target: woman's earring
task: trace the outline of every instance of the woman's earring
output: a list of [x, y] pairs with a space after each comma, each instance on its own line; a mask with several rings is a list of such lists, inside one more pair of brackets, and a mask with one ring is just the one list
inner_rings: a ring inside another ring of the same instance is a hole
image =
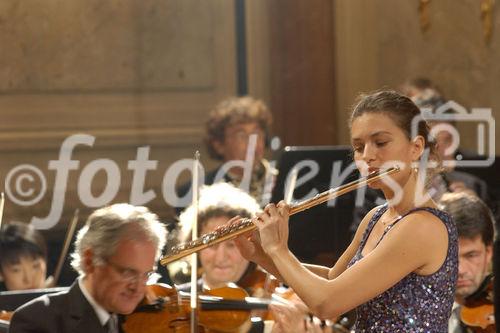
[[414, 161], [412, 164], [411, 170], [413, 174], [414, 172], [416, 176], [418, 173], [418, 166], [417, 161]]

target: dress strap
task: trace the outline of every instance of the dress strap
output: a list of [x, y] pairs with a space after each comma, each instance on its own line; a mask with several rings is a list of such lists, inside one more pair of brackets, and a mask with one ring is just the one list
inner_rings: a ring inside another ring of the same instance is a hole
[[406, 213], [404, 216], [399, 216], [393, 223], [389, 225], [385, 228], [383, 233], [379, 240], [377, 241], [376, 246], [380, 243], [386, 234], [391, 230], [393, 226], [399, 222], [403, 217], [407, 215]]
[[374, 226], [381, 216], [387, 209], [388, 205], [384, 204], [378, 208], [370, 220], [363, 234], [363, 236], [360, 245], [360, 249], [363, 249], [366, 242]]
[[416, 211], [423, 210], [430, 212], [441, 220], [441, 217], [437, 214], [436, 213], [436, 209], [429, 207], [417, 207], [412, 209], [403, 215], [398, 217], [394, 222], [386, 227], [382, 235], [378, 241], [376, 245], [377, 247], [387, 233], [400, 221], [405, 217], [412, 213]]

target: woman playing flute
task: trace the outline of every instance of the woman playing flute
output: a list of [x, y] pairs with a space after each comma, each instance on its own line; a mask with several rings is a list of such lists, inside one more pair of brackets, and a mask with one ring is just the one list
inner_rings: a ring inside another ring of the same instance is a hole
[[436, 148], [433, 141], [429, 140], [429, 127], [424, 120], [413, 122], [417, 129], [412, 135], [412, 119], [420, 115], [420, 111], [410, 99], [391, 91], [383, 91], [360, 97], [354, 108], [350, 119], [351, 139], [356, 165], [363, 175], [397, 165], [402, 170], [384, 180], [371, 183], [370, 187], [380, 189], [388, 202], [371, 210], [362, 220], [351, 243], [333, 267], [314, 266], [300, 263], [287, 247], [289, 206], [282, 202], [277, 205], [270, 204], [253, 221], [257, 228], [250, 237], [241, 236], [236, 240], [241, 252], [246, 258], [257, 263], [291, 287], [313, 312], [321, 318], [334, 318], [352, 309], [357, 308], [356, 332], [446, 332], [452, 306], [457, 274], [457, 234], [453, 222], [447, 214], [437, 209], [435, 204], [425, 190], [425, 178], [431, 177], [431, 170], [418, 161], [425, 160], [436, 162]]

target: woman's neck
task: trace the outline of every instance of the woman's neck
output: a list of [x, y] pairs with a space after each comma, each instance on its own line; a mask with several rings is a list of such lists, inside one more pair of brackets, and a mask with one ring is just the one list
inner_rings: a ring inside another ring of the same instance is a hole
[[399, 184], [402, 195], [399, 196], [390, 188], [383, 189], [384, 195], [388, 201], [388, 211], [391, 216], [400, 216], [417, 207], [436, 207], [434, 202], [426, 191], [424, 184], [419, 184], [420, 181], [415, 171], [412, 170], [407, 179], [403, 184]]

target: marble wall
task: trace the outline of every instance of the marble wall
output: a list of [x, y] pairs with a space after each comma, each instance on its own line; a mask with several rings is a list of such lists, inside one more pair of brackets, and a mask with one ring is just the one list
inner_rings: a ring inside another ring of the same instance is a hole
[[[37, 203], [22, 205], [8, 196], [5, 207], [5, 220], [30, 221], [33, 216], [47, 217], [52, 200], [57, 171], [49, 168], [49, 161], [58, 159], [62, 142], [72, 134], [83, 133], [96, 137], [93, 145], [79, 144], [71, 155], [79, 162], [78, 168], [69, 172], [61, 222], [56, 229], [63, 229], [77, 207], [82, 208], [83, 219], [92, 207], [84, 207], [78, 198], [78, 183], [83, 169], [98, 158], [110, 160], [119, 167], [121, 187], [112, 202], [129, 201], [133, 177], [127, 162], [136, 158], [138, 147], [150, 147], [148, 159], [158, 161], [156, 169], [147, 172], [145, 191], [153, 189], [157, 197], [147, 204], [164, 219], [171, 220], [173, 215], [162, 197], [162, 182], [164, 174], [171, 164], [183, 158], [192, 158], [195, 149], [201, 149], [207, 169], [213, 165], [202, 146], [203, 124], [209, 110], [222, 98], [236, 93], [235, 58], [235, 25], [234, 2], [222, 0], [154, 0], [142, 1], [60, 0], [32, 1], [9, 0], [0, 2], [0, 117], [0, 174], [4, 180], [17, 165], [28, 164], [41, 170], [46, 182], [47, 192]], [[24, 201], [34, 200], [43, 183], [33, 173], [19, 182], [21, 192], [25, 194]], [[97, 197], [105, 191], [108, 181], [102, 169], [92, 180], [92, 194]], [[29, 193], [32, 182], [36, 191]]]
[[[467, 108], [491, 108], [493, 115], [500, 120], [500, 96], [499, 92], [500, 72], [500, 8], [497, 2], [492, 11], [492, 38], [488, 43], [483, 36], [483, 25], [480, 8], [482, 1], [469, 0], [457, 1], [451, 0], [429, 1], [427, 8], [429, 23], [428, 29], [423, 31], [420, 24], [419, 1], [409, 1], [387, 0], [380, 1], [360, 0], [335, 1], [336, 72], [337, 92], [337, 120], [339, 124], [346, 124], [348, 117], [348, 109], [358, 92], [365, 92], [385, 88], [398, 88], [406, 79], [421, 76], [429, 77], [437, 84], [448, 98], [454, 100]], [[475, 148], [476, 139], [473, 127], [462, 126], [462, 144], [467, 148]], [[341, 142], [348, 142], [348, 129], [344, 126], [339, 126], [338, 137]], [[500, 153], [500, 136], [496, 136], [496, 153]]]

